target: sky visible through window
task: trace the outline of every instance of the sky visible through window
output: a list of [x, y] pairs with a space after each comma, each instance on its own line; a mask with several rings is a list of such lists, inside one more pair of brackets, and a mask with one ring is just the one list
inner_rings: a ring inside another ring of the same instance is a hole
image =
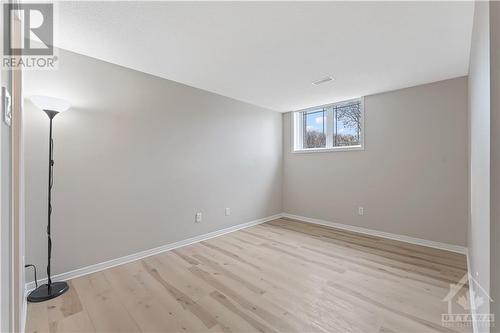
[[360, 127], [361, 116], [360, 103], [354, 103], [334, 108], [334, 139], [333, 146], [345, 146], [360, 145]]
[[[307, 131], [316, 131], [322, 133], [324, 129], [323, 125], [326, 124], [326, 119], [322, 112], [316, 113], [308, 113], [306, 117], [306, 121], [307, 123], [306, 127]], [[338, 120], [337, 127], [337, 134], [349, 135], [358, 136], [357, 128], [348, 124], [340, 119]]]
[[306, 117], [307, 128], [306, 126], [307, 131], [316, 131], [322, 133], [324, 130], [324, 125], [326, 121], [324, 114], [321, 110], [320, 112], [308, 113]]
[[322, 109], [319, 110], [305, 113], [304, 121], [305, 129], [305, 140], [304, 144], [306, 148], [324, 148], [326, 145], [326, 112]]

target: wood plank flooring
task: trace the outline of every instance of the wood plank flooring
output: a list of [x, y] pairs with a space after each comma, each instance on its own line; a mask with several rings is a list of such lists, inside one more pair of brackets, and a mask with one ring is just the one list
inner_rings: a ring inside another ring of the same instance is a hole
[[[262, 332], [266, 333], [293, 332], [472, 332], [469, 327], [443, 327], [440, 315], [447, 312], [447, 304], [441, 300], [448, 294], [450, 284], [458, 282], [466, 272], [466, 259], [463, 255], [290, 220], [280, 219], [266, 223], [69, 281], [70, 289], [65, 295], [44, 303], [29, 303], [26, 332]], [[468, 292], [466, 284], [460, 293]]]

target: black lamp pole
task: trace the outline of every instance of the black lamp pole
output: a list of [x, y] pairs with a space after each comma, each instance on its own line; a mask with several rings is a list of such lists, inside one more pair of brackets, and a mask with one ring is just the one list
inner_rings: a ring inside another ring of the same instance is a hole
[[52, 282], [51, 277], [51, 253], [52, 249], [51, 230], [51, 215], [52, 211], [51, 200], [51, 194], [53, 183], [53, 169], [54, 165], [53, 154], [53, 147], [52, 128], [53, 118], [59, 113], [56, 111], [48, 110], [44, 110], [48, 116], [50, 121], [49, 138], [49, 166], [48, 199], [48, 223], [47, 227], [48, 247], [48, 253], [47, 276], [48, 280], [47, 284], [41, 285], [30, 293], [28, 297], [28, 301], [33, 302], [40, 302], [52, 299], [66, 292], [70, 288], [66, 282]]

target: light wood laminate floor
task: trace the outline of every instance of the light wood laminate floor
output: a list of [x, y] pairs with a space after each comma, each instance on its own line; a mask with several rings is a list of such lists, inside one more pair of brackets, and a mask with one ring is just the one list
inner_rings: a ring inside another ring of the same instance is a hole
[[[447, 303], [442, 301], [448, 292], [450, 283], [457, 283], [466, 272], [466, 259], [463, 255], [295, 221], [280, 219], [75, 279], [69, 281], [70, 289], [65, 295], [44, 303], [29, 303], [26, 332], [298, 332], [471, 332], [471, 328], [445, 327], [441, 325], [441, 314], [447, 312]], [[467, 292], [467, 284], [460, 292]]]

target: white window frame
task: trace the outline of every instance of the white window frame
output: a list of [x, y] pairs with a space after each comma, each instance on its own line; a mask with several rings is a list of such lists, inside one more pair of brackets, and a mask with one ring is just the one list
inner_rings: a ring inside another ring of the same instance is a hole
[[[364, 150], [365, 124], [364, 101], [364, 97], [348, 100], [309, 108], [293, 112], [292, 113], [292, 125], [291, 132], [292, 136], [291, 140], [292, 144], [292, 153], [299, 153], [324, 152], [355, 151]], [[347, 104], [359, 101], [360, 103], [360, 144], [358, 145], [349, 146], [333, 147], [333, 109], [335, 106]], [[326, 148], [303, 148], [303, 113], [313, 111], [319, 110], [324, 108], [327, 120], [326, 125]]]

